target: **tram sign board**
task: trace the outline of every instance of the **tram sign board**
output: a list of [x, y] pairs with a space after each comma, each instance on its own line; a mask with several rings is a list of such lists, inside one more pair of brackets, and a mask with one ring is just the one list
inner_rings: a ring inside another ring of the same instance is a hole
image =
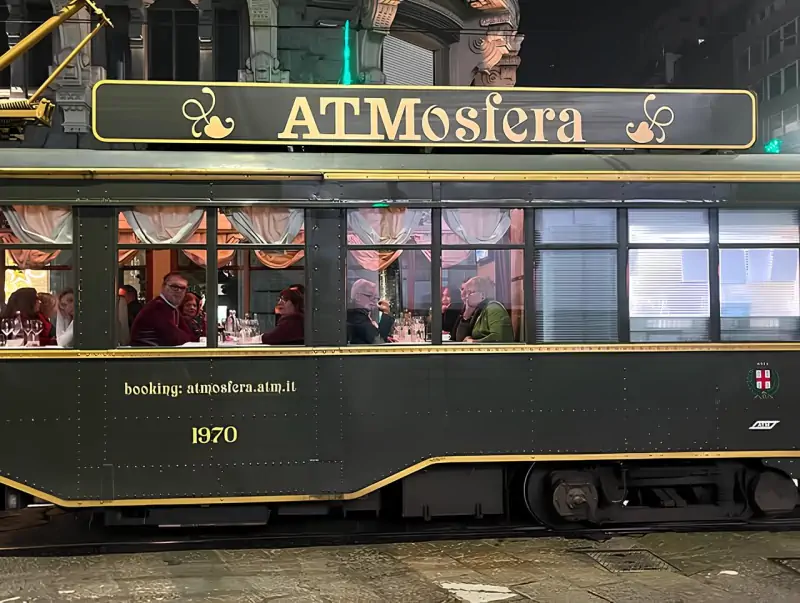
[[93, 90], [93, 134], [104, 142], [211, 143], [235, 144], [535, 147], [702, 149], [747, 149], [756, 140], [756, 99], [749, 90], [540, 89], [526, 88], [422, 87], [118, 81], [101, 81]]

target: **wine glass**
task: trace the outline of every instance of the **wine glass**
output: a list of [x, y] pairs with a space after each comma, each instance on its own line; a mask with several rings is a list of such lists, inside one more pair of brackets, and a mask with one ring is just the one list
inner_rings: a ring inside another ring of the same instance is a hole
[[22, 319], [22, 329], [25, 335], [25, 345], [29, 345], [32, 343], [33, 321], [29, 319]]
[[13, 330], [13, 323], [12, 319], [7, 319], [0, 320], [0, 329], [5, 337], [6, 343], [10, 338], [11, 334]]
[[40, 344], [40, 339], [39, 337], [42, 331], [44, 326], [41, 320], [36, 319], [32, 321], [33, 325], [33, 329], [35, 336], [35, 344], [38, 345]]

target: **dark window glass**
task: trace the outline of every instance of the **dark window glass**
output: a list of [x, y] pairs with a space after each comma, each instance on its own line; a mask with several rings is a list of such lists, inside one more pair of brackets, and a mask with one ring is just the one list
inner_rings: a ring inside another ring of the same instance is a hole
[[240, 15], [237, 10], [217, 9], [214, 12], [215, 23], [214, 46], [215, 76], [216, 81], [237, 81], [240, 64]]
[[104, 8], [104, 11], [115, 27], [105, 29], [106, 55], [106, 70], [108, 79], [125, 79], [130, 75], [131, 57], [131, 51], [128, 31], [130, 18], [130, 10], [127, 6], [109, 5]]
[[779, 70], [779, 72], [774, 73], [769, 76], [769, 94], [770, 98], [776, 98], [782, 94], [782, 74]]

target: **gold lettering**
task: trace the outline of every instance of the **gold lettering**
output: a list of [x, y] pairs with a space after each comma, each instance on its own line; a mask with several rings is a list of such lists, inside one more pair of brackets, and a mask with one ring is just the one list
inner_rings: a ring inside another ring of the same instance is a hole
[[238, 438], [238, 432], [237, 428], [233, 426], [219, 427], [192, 427], [192, 444], [205, 444], [232, 443], [236, 442]]
[[[527, 115], [524, 110], [518, 107], [515, 107], [506, 112], [503, 118], [503, 131], [506, 138], [512, 142], [519, 143], [524, 142], [527, 137], [528, 131], [525, 127], [521, 132], [517, 132], [513, 129], [523, 124], [527, 121]], [[517, 115], [517, 121], [514, 125], [509, 123], [509, 116], [513, 114]]]
[[[434, 105], [425, 110], [422, 117], [422, 127], [423, 133], [428, 140], [439, 142], [446, 138], [449, 132], [450, 124], [449, 118], [445, 110], [440, 107]], [[429, 119], [431, 115], [438, 117], [442, 123], [444, 130], [443, 134], [439, 137], [433, 129]]]
[[[455, 117], [456, 122], [463, 127], [456, 128], [456, 137], [463, 142], [474, 142], [480, 135], [480, 128], [478, 124], [475, 120], [479, 114], [478, 110], [472, 107], [462, 107], [457, 110]], [[472, 134], [471, 138], [467, 138], [467, 133], [468, 129]]]
[[[585, 142], [582, 136], [582, 116], [579, 110], [573, 108], [569, 108], [561, 111], [558, 118], [565, 123], [559, 127], [557, 134], [558, 140], [563, 143], [576, 142]], [[572, 126], [572, 134], [568, 135], [566, 130], [568, 126]]]
[[533, 109], [535, 128], [535, 135], [531, 142], [548, 142], [545, 131], [545, 119], [551, 121], [555, 119], [556, 115], [555, 111], [551, 108], [544, 109]]
[[308, 101], [306, 97], [299, 96], [295, 99], [284, 129], [278, 136], [279, 139], [299, 139], [300, 135], [294, 132], [294, 128], [305, 127], [309, 132], [302, 138], [309, 139], [323, 139], [320, 133]]
[[[421, 140], [421, 136], [415, 133], [415, 108], [422, 100], [418, 98], [403, 98], [400, 102], [394, 118], [390, 117], [385, 98], [365, 98], [364, 102], [370, 106], [370, 139], [383, 139], [384, 137], [379, 131], [379, 118], [385, 133], [385, 138], [389, 140], [412, 141]], [[404, 124], [404, 133], [398, 137], [398, 133]]]
[[495, 133], [495, 114], [497, 110], [497, 106], [493, 104], [493, 102], [498, 105], [503, 101], [502, 97], [499, 93], [493, 92], [487, 96], [485, 101], [486, 121], [486, 134], [483, 140], [486, 142], [497, 141]]
[[360, 116], [360, 101], [358, 97], [320, 97], [320, 111], [323, 115], [327, 114], [327, 109], [330, 105], [334, 105], [334, 139], [363, 139], [368, 137], [362, 135], [348, 135], [346, 131], [346, 107], [352, 107], [354, 116]]

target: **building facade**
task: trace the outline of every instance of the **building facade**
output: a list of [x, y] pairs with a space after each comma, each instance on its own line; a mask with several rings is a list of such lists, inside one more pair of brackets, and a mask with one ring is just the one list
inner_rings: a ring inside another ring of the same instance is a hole
[[784, 142], [784, 150], [800, 148], [800, 91], [798, 85], [798, 62], [800, 58], [800, 46], [798, 42], [798, 18], [800, 14], [800, 0], [759, 0], [751, 3], [745, 30], [734, 40], [734, 56], [736, 68], [736, 83], [738, 87], [746, 87], [756, 92], [759, 98], [759, 144], [754, 148], [759, 152], [767, 141], [777, 138]]
[[[91, 89], [100, 79], [319, 83], [338, 84], [343, 76], [344, 24], [349, 22], [349, 47], [354, 84], [514, 86], [523, 36], [518, 33], [519, 0], [106, 0], [98, 3], [115, 25], [97, 36], [58, 78], [49, 94], [60, 110], [53, 129], [30, 128], [21, 144], [28, 147], [69, 148], [109, 148], [91, 137]], [[85, 9], [0, 75], [2, 95], [28, 96], [89, 32], [94, 23]], [[66, 0], [9, 0], [5, 32], [0, 32], [0, 52], [5, 51], [66, 4]]]

